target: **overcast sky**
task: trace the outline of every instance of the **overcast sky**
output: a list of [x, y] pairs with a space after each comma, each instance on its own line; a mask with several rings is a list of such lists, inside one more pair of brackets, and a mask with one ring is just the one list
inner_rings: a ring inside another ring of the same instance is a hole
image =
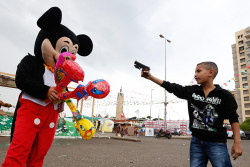
[[[164, 101], [164, 90], [153, 83], [140, 77], [140, 71], [133, 66], [135, 60], [144, 64], [150, 66], [152, 74], [159, 78], [164, 79], [165, 57], [165, 43], [164, 39], [159, 37], [160, 33], [173, 42], [167, 43], [166, 50], [167, 81], [178, 83], [182, 85], [189, 85], [194, 75], [194, 71], [197, 63], [204, 61], [214, 61], [219, 66], [219, 73], [214, 82], [221, 85], [234, 77], [231, 45], [235, 43], [235, 32], [250, 26], [249, 19], [249, 11], [250, 1], [246, 0], [136, 0], [108, 0], [104, 1], [98, 0], [80, 0], [68, 1], [64, 0], [56, 1], [47, 0], [39, 1], [23, 1], [14, 0], [10, 1], [0, 1], [0, 41], [1, 51], [0, 72], [15, 74], [17, 65], [24, 56], [28, 53], [33, 54], [34, 42], [39, 31], [36, 21], [48, 9], [53, 6], [58, 6], [62, 11], [62, 24], [64, 24], [76, 34], [87, 34], [92, 40], [94, 45], [93, 52], [87, 57], [78, 57], [77, 61], [84, 70], [86, 75], [83, 84], [87, 84], [89, 81], [102, 78], [108, 81], [111, 86], [110, 96], [106, 100], [115, 101], [121, 86], [125, 96], [125, 102], [133, 101], [139, 104], [125, 106], [124, 112], [127, 117], [131, 117], [137, 115], [134, 111], [139, 110], [139, 116], [149, 116], [150, 105], [144, 103], [149, 103], [152, 89], [153, 101]], [[172, 100], [176, 103], [169, 104], [168, 115], [171, 119], [188, 119], [186, 103], [177, 101], [174, 96], [168, 94], [168, 100]], [[0, 87], [0, 99], [15, 105], [19, 91], [13, 89]], [[103, 101], [99, 102], [96, 112], [103, 114], [115, 115], [115, 105], [105, 105], [105, 108], [100, 105], [108, 103]], [[163, 104], [159, 105], [152, 105], [152, 116], [156, 118], [159, 114], [163, 119]], [[226, 83], [230, 86], [223, 88], [230, 89], [234, 89], [234, 83]], [[91, 109], [85, 107], [85, 114], [90, 115]]]

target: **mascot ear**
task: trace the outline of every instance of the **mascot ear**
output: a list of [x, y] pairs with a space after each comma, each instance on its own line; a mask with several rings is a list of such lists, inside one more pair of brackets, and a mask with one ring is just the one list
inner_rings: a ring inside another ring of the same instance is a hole
[[55, 27], [55, 26], [60, 25], [62, 18], [62, 14], [61, 10], [57, 7], [53, 7], [48, 10], [38, 19], [37, 24], [42, 30], [48, 30]]
[[86, 35], [82, 34], [77, 36], [79, 43], [79, 45], [78, 54], [82, 56], [87, 56], [92, 52], [93, 46], [92, 40]]

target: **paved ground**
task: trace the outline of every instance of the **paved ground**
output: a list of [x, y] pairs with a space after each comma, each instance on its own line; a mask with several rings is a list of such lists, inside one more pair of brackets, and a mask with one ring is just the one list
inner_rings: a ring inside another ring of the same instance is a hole
[[[97, 133], [95, 138], [88, 141], [79, 138], [75, 139], [60, 139], [56, 138], [45, 159], [44, 163], [44, 167], [81, 167], [85, 166], [92, 167], [106, 167], [110, 166], [115, 167], [146, 167], [150, 166], [157, 167], [189, 167], [189, 146], [190, 140], [183, 138], [175, 138], [171, 139], [161, 138], [158, 139], [149, 137], [140, 137], [138, 142], [138, 137], [130, 137], [131, 141], [125, 140], [120, 140], [112, 139], [115, 134], [107, 133], [103, 134]], [[250, 140], [243, 140], [242, 143], [244, 151], [244, 155], [237, 160], [232, 162], [234, 167], [248, 167], [250, 163]], [[0, 166], [4, 160], [8, 147], [9, 137], [0, 137]], [[228, 146], [231, 150], [233, 140], [229, 139], [228, 142]]]

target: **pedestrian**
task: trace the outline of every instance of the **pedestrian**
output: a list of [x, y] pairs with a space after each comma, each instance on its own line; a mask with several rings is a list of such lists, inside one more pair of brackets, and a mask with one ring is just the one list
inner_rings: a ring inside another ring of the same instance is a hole
[[238, 115], [236, 112], [237, 104], [234, 98], [230, 92], [222, 88], [218, 85], [214, 85], [213, 81], [218, 72], [218, 66], [213, 62], [202, 62], [197, 65], [195, 71], [195, 78], [198, 85], [186, 86], [182, 86], [175, 83], [171, 83], [167, 81], [161, 80], [151, 74], [149, 70], [143, 69], [141, 73], [141, 76], [152, 81], [166, 89], [168, 92], [173, 94], [182, 99], [186, 99], [188, 102], [188, 108], [190, 124], [189, 126], [192, 133], [192, 137], [190, 147], [190, 167], [202, 167], [206, 166], [209, 159], [213, 166], [232, 166], [226, 145], [227, 135], [226, 128], [223, 127], [223, 123], [224, 119], [229, 119], [234, 135], [234, 143], [231, 150], [231, 154], [234, 160], [242, 155], [242, 151]]
[[116, 132], [116, 136], [118, 136], [120, 133], [120, 124], [118, 124]]
[[121, 137], [125, 136], [124, 135], [124, 130], [125, 129], [121, 128]]

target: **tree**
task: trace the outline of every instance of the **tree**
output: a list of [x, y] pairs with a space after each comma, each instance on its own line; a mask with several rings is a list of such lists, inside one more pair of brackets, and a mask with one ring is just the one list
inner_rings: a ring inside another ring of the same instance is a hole
[[[153, 121], [157, 121], [159, 119], [157, 118], [155, 118], [154, 117]], [[164, 120], [161, 118], [159, 118], [160, 120]]]
[[138, 118], [135, 116], [131, 118], [134, 120]]
[[244, 131], [250, 131], [250, 119], [246, 119], [240, 126], [240, 128]]
[[145, 117], [150, 120], [151, 120], [152, 117], [150, 116]]

